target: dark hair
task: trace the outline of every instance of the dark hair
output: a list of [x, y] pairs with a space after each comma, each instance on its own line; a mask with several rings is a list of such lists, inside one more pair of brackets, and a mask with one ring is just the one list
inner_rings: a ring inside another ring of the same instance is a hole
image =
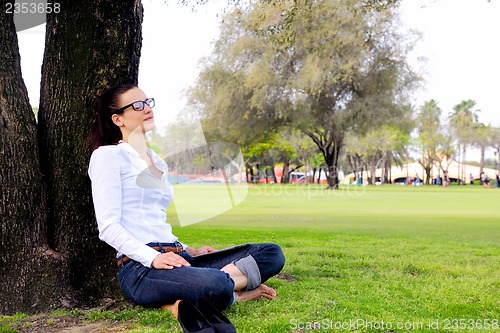
[[120, 106], [117, 104], [120, 95], [138, 86], [134, 84], [126, 84], [124, 85], [109, 89], [97, 97], [96, 102], [96, 107], [95, 120], [90, 135], [90, 148], [92, 152], [99, 147], [105, 145], [117, 144], [122, 138], [122, 134], [118, 127], [113, 122], [111, 117]]

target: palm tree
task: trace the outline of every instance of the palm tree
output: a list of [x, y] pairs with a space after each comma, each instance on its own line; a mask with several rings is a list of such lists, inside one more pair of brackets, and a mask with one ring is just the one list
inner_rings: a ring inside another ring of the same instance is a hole
[[[467, 145], [471, 143], [472, 132], [475, 124], [478, 120], [478, 114], [479, 110], [474, 109], [476, 102], [470, 99], [468, 100], [464, 100], [453, 107], [454, 112], [450, 112], [449, 119], [458, 141], [459, 151], [459, 166], [466, 162], [466, 151]], [[462, 168], [462, 172], [459, 171], [460, 183], [465, 184], [465, 168]]]
[[436, 162], [437, 156], [437, 150], [442, 139], [442, 134], [440, 118], [442, 112], [435, 100], [432, 99], [425, 102], [421, 108], [416, 118], [418, 135], [417, 140], [418, 148], [422, 154], [422, 157], [419, 161], [426, 173], [425, 181], [428, 186], [432, 177], [431, 173], [432, 167]]
[[497, 173], [500, 172], [500, 128], [495, 126], [492, 130], [491, 146], [492, 146], [495, 152], [495, 156], [497, 159], [495, 165], [496, 163], [497, 169]]
[[486, 125], [482, 123], [477, 123], [473, 128], [472, 137], [474, 145], [480, 148], [481, 155], [480, 156], [480, 173], [482, 173], [484, 165], [485, 155], [486, 148], [489, 146], [493, 146], [494, 144], [493, 140], [494, 136], [494, 129], [490, 125]]

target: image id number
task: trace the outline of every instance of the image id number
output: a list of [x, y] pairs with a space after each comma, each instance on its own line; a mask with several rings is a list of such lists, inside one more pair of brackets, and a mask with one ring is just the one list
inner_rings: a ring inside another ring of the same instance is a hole
[[443, 321], [445, 331], [446, 330], [466, 330], [464, 329], [471, 330], [494, 329], [498, 329], [500, 324], [498, 319], [448, 319], [448, 318]]
[[49, 2], [45, 3], [35, 3], [25, 2], [19, 3], [17, 2], [13, 4], [9, 3], [5, 4], [5, 12], [8, 14], [13, 14], [11, 13], [17, 14], [21, 13], [26, 14], [30, 13], [31, 14], [55, 13], [59, 13], [61, 9], [60, 7], [60, 3], [55, 2], [53, 3]]

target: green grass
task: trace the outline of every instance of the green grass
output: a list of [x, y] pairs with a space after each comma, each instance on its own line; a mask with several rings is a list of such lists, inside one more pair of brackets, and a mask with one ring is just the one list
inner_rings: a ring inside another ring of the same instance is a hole
[[500, 212], [498, 206], [500, 191], [481, 188], [457, 187], [446, 188], [427, 187], [421, 188], [388, 186], [372, 188], [347, 187], [338, 192], [326, 191], [316, 186], [258, 186], [249, 192], [249, 197], [234, 209], [209, 221], [193, 226], [177, 229], [177, 235], [197, 246], [208, 242], [222, 246], [251, 241], [261, 242], [272, 241], [282, 245], [287, 259], [285, 272], [298, 280], [290, 283], [275, 279], [269, 283], [278, 289], [279, 298], [274, 302], [267, 303], [239, 304], [227, 314], [243, 332], [290, 332], [302, 327], [320, 327], [324, 328], [354, 322], [346, 331], [385, 332], [392, 330], [387, 326], [376, 329], [377, 324], [386, 323], [421, 326], [434, 325], [454, 327], [454, 320], [469, 319], [480, 320], [466, 326], [473, 328], [492, 320], [500, 320]]
[[[267, 283], [278, 291], [275, 301], [258, 301], [233, 305], [226, 313], [239, 332], [301, 332], [310, 330], [348, 332], [500, 332], [500, 190], [464, 186], [415, 188], [395, 186], [371, 187], [344, 187], [339, 191], [325, 191], [322, 186], [263, 185], [249, 189], [247, 198], [233, 209], [202, 223], [180, 228], [174, 207], [168, 210], [175, 234], [184, 242], [194, 247], [208, 245], [220, 248], [246, 242], [274, 242], [281, 245], [287, 259], [282, 278], [273, 278]], [[161, 311], [135, 307], [118, 311], [91, 311], [85, 315], [88, 320], [106, 319], [127, 323], [130, 332], [180, 332], [180, 326], [170, 315]], [[193, 196], [204, 198], [209, 187], [198, 186], [193, 189]], [[0, 319], [0, 332], [11, 332], [1, 326], [7, 319]]]

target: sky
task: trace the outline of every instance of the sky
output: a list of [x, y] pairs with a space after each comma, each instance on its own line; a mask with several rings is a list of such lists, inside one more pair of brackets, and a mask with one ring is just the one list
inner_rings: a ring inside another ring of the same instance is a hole
[[500, 126], [500, 106], [496, 98], [500, 73], [500, 49], [498, 45], [500, 26], [500, 1], [496, 0], [489, 2], [485, 0], [404, 0], [401, 7], [402, 21], [407, 27], [416, 29], [423, 33], [423, 39], [417, 44], [412, 57], [423, 56], [428, 59], [425, 65], [424, 78], [426, 82], [425, 86], [416, 97], [414, 104], [419, 105], [428, 100], [435, 99], [445, 115], [453, 111], [453, 107], [463, 100], [471, 99], [476, 101], [476, 107], [479, 111], [479, 121], [496, 126]]
[[[500, 0], [407, 0], [403, 0], [400, 8], [402, 25], [406, 28], [421, 31], [423, 36], [412, 53], [410, 62], [414, 68], [421, 70], [426, 84], [415, 95], [411, 103], [416, 106], [422, 105], [424, 101], [435, 99], [446, 115], [463, 100], [471, 99], [476, 101], [480, 122], [500, 127], [500, 108], [496, 94], [499, 88], [497, 83], [500, 76], [500, 49], [497, 45], [500, 28]], [[139, 84], [149, 97], [156, 98], [155, 115], [157, 127], [161, 129], [174, 120], [186, 105], [182, 92], [195, 82], [199, 69], [199, 59], [211, 53], [213, 42], [217, 39], [221, 11], [228, 0], [212, 0], [210, 5], [198, 6], [195, 13], [188, 7], [169, 1], [167, 5], [161, 0], [144, 0], [143, 42], [139, 73]], [[44, 24], [18, 33], [23, 75], [33, 108], [39, 104], [40, 77], [44, 43]], [[427, 59], [424, 64], [416, 60], [423, 57]]]

